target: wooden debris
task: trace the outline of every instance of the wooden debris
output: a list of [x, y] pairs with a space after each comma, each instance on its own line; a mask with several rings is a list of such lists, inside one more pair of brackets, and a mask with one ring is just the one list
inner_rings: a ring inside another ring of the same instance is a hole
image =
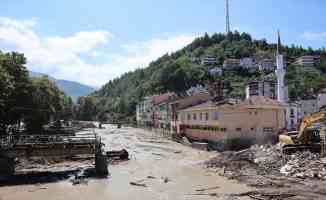
[[210, 190], [214, 190], [219, 188], [219, 186], [214, 186], [216, 187], [212, 187], [206, 188], [196, 189], [197, 192], [201, 192]]
[[48, 189], [48, 187], [38, 187], [40, 188], [37, 188], [33, 189], [27, 191], [29, 192], [35, 192], [35, 191]]
[[219, 195], [216, 193], [196, 193], [194, 194], [187, 194], [185, 195], [194, 196], [208, 196], [215, 197]]
[[147, 185], [143, 183], [131, 182], [130, 181], [130, 185], [142, 187], [147, 187]]

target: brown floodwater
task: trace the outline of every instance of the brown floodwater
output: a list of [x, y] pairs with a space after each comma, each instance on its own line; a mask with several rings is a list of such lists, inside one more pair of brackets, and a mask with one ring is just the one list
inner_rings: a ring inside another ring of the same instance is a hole
[[[127, 149], [130, 155], [130, 160], [109, 166], [110, 176], [104, 179], [89, 178], [86, 184], [73, 185], [69, 180], [63, 180], [50, 183], [4, 186], [0, 187], [0, 200], [18, 200], [22, 199], [27, 200], [63, 200], [67, 199], [76, 200], [88, 200], [92, 199], [101, 200], [126, 200], [130, 199], [135, 200], [173, 200], [212, 199], [236, 199], [226, 195], [240, 193], [250, 191], [251, 188], [244, 185], [220, 176], [215, 171], [207, 170], [202, 163], [216, 155], [216, 153], [197, 150], [174, 142], [158, 136], [158, 134], [140, 129], [128, 128], [117, 129], [113, 126], [107, 125], [105, 129], [96, 129], [95, 131], [101, 136], [107, 150], [114, 150]], [[46, 168], [47, 171], [64, 170], [72, 170], [67, 163], [59, 167]], [[142, 187], [130, 185], [129, 182], [138, 182], [146, 185], [148, 187]], [[218, 187], [219, 188], [197, 193], [197, 189]], [[199, 194], [217, 193], [218, 197], [214, 197], [207, 195], [200, 195]], [[78, 168], [89, 167], [87, 164], [79, 164]], [[240, 199], [248, 199], [244, 197]]]

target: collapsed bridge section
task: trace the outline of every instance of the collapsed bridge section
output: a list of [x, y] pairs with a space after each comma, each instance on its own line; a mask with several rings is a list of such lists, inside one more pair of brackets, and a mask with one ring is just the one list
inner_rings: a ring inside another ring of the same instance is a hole
[[99, 136], [95, 134], [82, 134], [77, 136], [65, 135], [12, 135], [0, 137], [0, 174], [6, 175], [10, 175], [14, 173], [15, 169], [15, 165], [14, 158], [44, 157], [73, 156], [88, 155], [94, 155], [95, 159], [95, 164], [96, 172], [100, 175], [108, 175], [106, 155], [103, 153], [102, 148], [103, 145]]

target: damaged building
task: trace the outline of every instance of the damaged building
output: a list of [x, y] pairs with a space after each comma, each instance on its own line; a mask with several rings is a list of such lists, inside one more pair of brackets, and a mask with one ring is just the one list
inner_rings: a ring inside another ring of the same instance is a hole
[[278, 131], [285, 127], [285, 114], [286, 107], [278, 101], [262, 96], [254, 96], [244, 101], [232, 100], [225, 100], [218, 102], [208, 101], [202, 104], [178, 111], [178, 133], [182, 134], [194, 140], [219, 142], [237, 139], [255, 142], [265, 142], [277, 137]]

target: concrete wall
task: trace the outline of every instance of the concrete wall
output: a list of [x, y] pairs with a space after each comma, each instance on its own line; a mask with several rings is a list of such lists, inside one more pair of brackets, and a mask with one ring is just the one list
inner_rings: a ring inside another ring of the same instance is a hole
[[319, 109], [324, 106], [326, 105], [326, 93], [320, 93], [318, 96], [317, 101], [318, 110]]

